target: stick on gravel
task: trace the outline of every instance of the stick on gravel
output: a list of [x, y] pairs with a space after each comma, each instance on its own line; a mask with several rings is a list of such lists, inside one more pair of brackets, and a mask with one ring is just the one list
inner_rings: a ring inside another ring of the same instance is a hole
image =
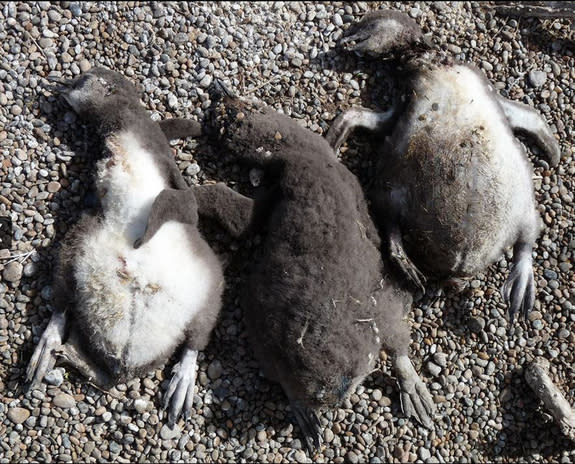
[[549, 368], [549, 363], [545, 358], [538, 357], [527, 367], [525, 375], [527, 382], [536, 394], [543, 402], [560, 427], [563, 433], [571, 439], [575, 441], [575, 411], [570, 405], [563, 394], [553, 382], [550, 377], [548, 372]]
[[522, 17], [557, 18], [575, 18], [575, 4], [570, 1], [528, 1], [526, 2], [498, 2], [493, 6], [498, 14]]

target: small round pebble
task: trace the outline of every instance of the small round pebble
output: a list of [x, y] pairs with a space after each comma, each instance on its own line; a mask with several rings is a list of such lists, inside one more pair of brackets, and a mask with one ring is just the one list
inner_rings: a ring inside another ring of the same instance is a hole
[[423, 447], [419, 449], [419, 455], [422, 461], [426, 461], [431, 457], [431, 453], [430, 452], [427, 448]]
[[437, 377], [441, 372], [441, 367], [431, 361], [427, 363], [427, 368], [431, 375], [435, 377]]
[[23, 266], [20, 262], [16, 261], [12, 261], [5, 266], [2, 274], [3, 278], [6, 282], [17, 282], [21, 279], [23, 271]]
[[220, 361], [219, 360], [215, 360], [209, 365], [207, 373], [209, 378], [212, 380], [216, 380], [222, 375], [223, 369]]
[[137, 412], [141, 414], [145, 412], [147, 410], [149, 402], [143, 399], [139, 398], [134, 400], [134, 407]]
[[471, 331], [477, 333], [482, 332], [485, 327], [485, 323], [486, 325], [485, 319], [481, 317], [470, 317], [469, 320], [468, 324]]
[[59, 182], [56, 181], [52, 181], [48, 183], [47, 188], [48, 192], [53, 193], [60, 191], [61, 185]]
[[90, 70], [92, 66], [91, 66], [90, 62], [86, 59], [84, 59], [80, 61], [78, 65], [79, 67], [81, 72], [84, 73]]
[[296, 450], [295, 454], [294, 458], [295, 457], [296, 462], [301, 463], [306, 463], [308, 462], [308, 458], [306, 454], [303, 450]]

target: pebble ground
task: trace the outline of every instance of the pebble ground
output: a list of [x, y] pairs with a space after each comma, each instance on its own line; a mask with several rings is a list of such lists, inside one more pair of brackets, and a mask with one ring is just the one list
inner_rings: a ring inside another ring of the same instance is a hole
[[[94, 205], [90, 182], [91, 133], [48, 88], [48, 76], [71, 78], [99, 64], [120, 71], [143, 88], [143, 102], [155, 118], [188, 117], [199, 119], [210, 103], [206, 90], [216, 76], [240, 94], [257, 96], [321, 135], [338, 112], [356, 104], [386, 110], [392, 92], [385, 63], [341, 54], [334, 47], [346, 28], [366, 12], [384, 6], [402, 10], [414, 18], [441, 48], [461, 60], [476, 62], [502, 95], [538, 108], [560, 139], [563, 153], [560, 166], [551, 170], [535, 147], [530, 149], [536, 193], [544, 227], [534, 253], [537, 301], [528, 321], [509, 325], [499, 290], [508, 273], [510, 254], [473, 279], [464, 294], [448, 295], [431, 288], [409, 314], [413, 337], [411, 353], [438, 405], [434, 432], [402, 417], [397, 389], [384, 352], [376, 370], [340, 409], [321, 413], [324, 444], [314, 462], [574, 462], [575, 444], [563, 437], [524, 381], [523, 368], [536, 354], [550, 359], [553, 379], [575, 404], [575, 316], [574, 149], [575, 67], [572, 26], [568, 20], [500, 17], [479, 2], [225, 2], [97, 2], [0, 2], [0, 216], [11, 216], [13, 223], [13, 248], [0, 252], [0, 462], [44, 461], [185, 462], [304, 462], [310, 459], [281, 389], [260, 376], [250, 350], [237, 301], [243, 261], [257, 241], [239, 244], [212, 227], [205, 234], [229, 266], [224, 310], [207, 351], [201, 354], [193, 419], [170, 430], [160, 412], [161, 396], [170, 375], [170, 365], [106, 392], [98, 391], [72, 372], [59, 368], [52, 372], [44, 389], [24, 393], [25, 367], [49, 318], [53, 261], [59, 243], [82, 210]], [[249, 172], [224, 155], [217, 158], [201, 140], [173, 143], [176, 159], [189, 184], [223, 181], [243, 191], [249, 190]], [[351, 140], [341, 159], [366, 183], [372, 166], [366, 140], [359, 135]]]

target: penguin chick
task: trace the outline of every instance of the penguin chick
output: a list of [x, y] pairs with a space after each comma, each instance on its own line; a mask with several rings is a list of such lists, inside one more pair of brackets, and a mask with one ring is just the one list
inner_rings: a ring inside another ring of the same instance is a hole
[[326, 136], [331, 146], [338, 149], [353, 129], [360, 127], [379, 132], [392, 131], [390, 135], [377, 151], [377, 167], [370, 193], [374, 215], [385, 231], [391, 258], [411, 282], [422, 289], [427, 278], [431, 276], [446, 279], [466, 278], [477, 274], [502, 256], [504, 250], [513, 246], [513, 263], [510, 274], [502, 290], [512, 321], [519, 310], [525, 317], [534, 305], [535, 293], [532, 263], [532, 248], [539, 233], [541, 220], [536, 208], [531, 166], [522, 145], [513, 134], [518, 131], [531, 136], [547, 156], [552, 167], [561, 159], [559, 145], [545, 121], [536, 111], [526, 105], [510, 101], [498, 95], [481, 72], [469, 64], [455, 64], [429, 49], [416, 23], [401, 12], [382, 10], [364, 16], [339, 43], [343, 49], [355, 52], [398, 57], [397, 80], [405, 95], [404, 102], [381, 114], [365, 108], [352, 108], [336, 118]]
[[[142, 105], [136, 88], [120, 74], [103, 68], [95, 68], [66, 85], [62, 95], [77, 114], [92, 125], [102, 139], [102, 151], [95, 165], [95, 182], [100, 204], [97, 214], [84, 217], [70, 233], [61, 248], [54, 284], [55, 297], [53, 315], [31, 359], [26, 375], [32, 388], [37, 387], [58, 356], [76, 368], [98, 386], [108, 388], [115, 383], [138, 376], [167, 361], [176, 350], [181, 348], [181, 354], [164, 398], [164, 405], [172, 425], [182, 413], [187, 419], [191, 412], [199, 351], [206, 346], [219, 313], [224, 280], [220, 262], [198, 231], [196, 204], [193, 197], [186, 196], [187, 186], [174, 161], [169, 144], [159, 124], [153, 121]], [[148, 219], [155, 201], [166, 205], [150, 225]], [[154, 231], [140, 247], [134, 246], [145, 233], [148, 224]], [[188, 122], [188, 131], [199, 133], [199, 124]], [[182, 129], [169, 123], [163, 126], [168, 131]]]
[[[316, 411], [322, 407], [338, 407], [372, 370], [382, 345], [391, 353], [401, 393], [402, 405], [406, 414], [431, 428], [434, 404], [426, 387], [415, 370], [408, 356], [410, 337], [408, 324], [402, 317], [411, 303], [411, 295], [399, 288], [388, 273], [379, 251], [380, 239], [368, 212], [365, 198], [357, 180], [338, 160], [326, 141], [289, 118], [268, 108], [227, 97], [216, 105], [212, 119], [218, 144], [245, 162], [261, 167], [274, 186], [273, 191], [265, 200], [266, 207], [245, 217], [265, 224], [262, 244], [253, 258], [241, 298], [245, 321], [252, 348], [265, 376], [281, 384], [311, 452], [320, 445], [320, 426]], [[204, 191], [221, 192], [210, 197], [209, 216], [226, 221], [229, 212], [237, 208], [247, 210], [251, 201], [255, 211], [260, 200], [249, 200], [221, 185], [205, 187]]]

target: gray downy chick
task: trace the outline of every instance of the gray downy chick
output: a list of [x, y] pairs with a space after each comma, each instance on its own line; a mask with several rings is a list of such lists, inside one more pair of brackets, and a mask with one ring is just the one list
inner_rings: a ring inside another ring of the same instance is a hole
[[256, 226], [263, 226], [262, 246], [255, 252], [243, 290], [241, 300], [250, 343], [266, 377], [281, 384], [311, 452], [320, 445], [319, 421], [316, 412], [321, 407], [338, 407], [372, 370], [382, 346], [390, 352], [401, 393], [402, 406], [405, 413], [431, 428], [435, 405], [426, 387], [415, 370], [408, 356], [410, 337], [408, 324], [403, 318], [412, 301], [409, 293], [400, 289], [388, 273], [379, 251], [380, 239], [368, 212], [363, 192], [355, 176], [339, 162], [326, 141], [289, 118], [268, 108], [226, 96], [215, 108], [211, 121], [217, 135], [216, 143], [245, 162], [262, 168], [274, 188], [264, 199], [249, 199], [221, 184], [193, 188], [199, 204], [199, 212], [228, 225], [236, 235]]
[[476, 274], [501, 257], [505, 249], [513, 246], [513, 263], [510, 274], [502, 289], [511, 321], [519, 310], [525, 317], [534, 305], [535, 290], [532, 266], [532, 249], [540, 231], [541, 221], [536, 207], [531, 167], [523, 146], [513, 133], [522, 133], [531, 137], [545, 153], [551, 165], [556, 166], [560, 159], [560, 146], [543, 118], [529, 106], [508, 100], [498, 95], [481, 72], [470, 64], [453, 63], [430, 49], [417, 24], [402, 12], [381, 10], [366, 15], [350, 29], [340, 44], [346, 50], [381, 57], [391, 57], [397, 60], [397, 81], [404, 93], [404, 101], [382, 114], [362, 107], [349, 109], [336, 118], [326, 136], [332, 147], [338, 149], [353, 129], [360, 127], [373, 131], [392, 131], [377, 153], [377, 167], [370, 193], [374, 214], [388, 241], [390, 257], [413, 284], [423, 289], [427, 277], [456, 281]]
[[[167, 361], [176, 350], [182, 350], [164, 398], [164, 408], [168, 409], [168, 420], [172, 425], [181, 415], [190, 416], [197, 368], [197, 352], [205, 347], [219, 314], [224, 280], [220, 262], [198, 231], [196, 204], [193, 197], [187, 196], [187, 186], [174, 162], [170, 147], [159, 123], [153, 121], [141, 103], [137, 89], [120, 74], [103, 68], [96, 68], [65, 85], [61, 94], [78, 115], [91, 124], [102, 140], [102, 149], [95, 163], [95, 182], [100, 204], [97, 214], [83, 217], [69, 233], [61, 247], [58, 265], [54, 274], [54, 300], [53, 315], [30, 361], [26, 377], [32, 388], [37, 387], [58, 358], [77, 369], [96, 385], [105, 388], [140, 375]], [[200, 125], [191, 121], [186, 123], [189, 133], [199, 135]], [[183, 123], [165, 122], [164, 129], [169, 133]], [[162, 210], [148, 221], [155, 203], [162, 203]], [[146, 243], [140, 240], [148, 228]]]

